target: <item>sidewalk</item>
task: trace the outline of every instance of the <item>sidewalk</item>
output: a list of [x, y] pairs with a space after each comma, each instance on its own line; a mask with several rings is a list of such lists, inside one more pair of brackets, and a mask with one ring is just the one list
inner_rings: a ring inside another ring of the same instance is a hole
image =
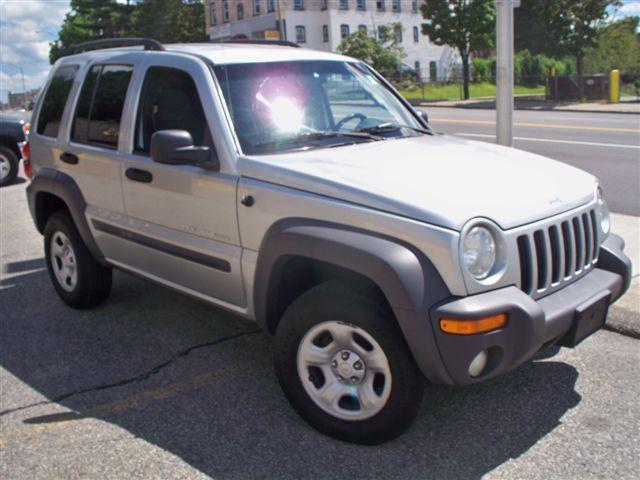
[[[615, 104], [603, 103], [571, 103], [540, 100], [529, 97], [515, 97], [515, 110], [522, 110], [553, 111], [575, 112], [596, 113], [609, 113], [640, 114], [640, 102], [624, 102]], [[477, 98], [479, 99], [448, 101], [433, 101], [409, 100], [414, 106], [430, 108], [436, 107], [457, 108], [482, 109], [489, 109], [496, 110], [495, 98]]]

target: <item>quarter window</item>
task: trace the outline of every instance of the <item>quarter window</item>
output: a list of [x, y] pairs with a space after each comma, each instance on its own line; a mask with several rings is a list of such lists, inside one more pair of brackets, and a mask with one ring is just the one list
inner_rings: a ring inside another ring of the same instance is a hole
[[165, 67], [151, 67], [147, 72], [144, 82], [136, 123], [134, 152], [149, 154], [151, 137], [156, 131], [172, 129], [186, 130], [190, 133], [196, 146], [206, 145], [213, 146], [200, 98], [195, 83], [189, 74], [181, 70]]
[[54, 74], [44, 97], [37, 124], [37, 133], [49, 137], [57, 137], [62, 116], [78, 67], [76, 66], [62, 66]]
[[81, 143], [94, 144], [111, 148], [117, 148], [123, 109], [127, 92], [131, 77], [133, 68], [126, 65], [96, 65], [91, 68], [85, 79], [76, 110], [71, 137], [74, 142]]

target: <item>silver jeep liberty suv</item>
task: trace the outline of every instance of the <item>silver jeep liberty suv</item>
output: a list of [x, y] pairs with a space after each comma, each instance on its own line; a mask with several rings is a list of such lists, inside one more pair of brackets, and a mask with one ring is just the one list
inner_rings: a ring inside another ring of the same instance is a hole
[[609, 215], [602, 190], [592, 175], [555, 161], [513, 149], [433, 134], [426, 117], [412, 108], [379, 74], [358, 60], [288, 45], [251, 42], [219, 44], [162, 45], [150, 39], [119, 39], [80, 44], [55, 64], [34, 113], [29, 141], [31, 183], [27, 190], [31, 213], [44, 242], [48, 270], [58, 295], [73, 308], [92, 308], [108, 297], [114, 267], [165, 285], [254, 321], [275, 338], [275, 368], [283, 391], [300, 416], [323, 433], [353, 442], [375, 444], [394, 438], [406, 429], [419, 409], [425, 383], [464, 386], [489, 379], [512, 370], [552, 344], [572, 347], [604, 325], [608, 308], [630, 285], [630, 265], [621, 238], [610, 233]]

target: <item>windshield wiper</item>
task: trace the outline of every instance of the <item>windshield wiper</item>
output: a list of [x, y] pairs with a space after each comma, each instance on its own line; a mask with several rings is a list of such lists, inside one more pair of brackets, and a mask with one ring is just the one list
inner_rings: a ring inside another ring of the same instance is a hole
[[415, 131], [420, 133], [432, 135], [434, 133], [429, 129], [422, 128], [399, 124], [395, 123], [388, 122], [369, 127], [362, 128], [357, 130], [357, 132], [374, 133], [379, 133], [396, 131], [404, 128]]
[[386, 138], [375, 135], [371, 132], [359, 131], [320, 131], [312, 130], [309, 131], [257, 144], [252, 146], [253, 148], [262, 149], [279, 146], [284, 143], [304, 143], [309, 141], [320, 140], [328, 138], [347, 137], [359, 138], [364, 140], [377, 141], [387, 140]]

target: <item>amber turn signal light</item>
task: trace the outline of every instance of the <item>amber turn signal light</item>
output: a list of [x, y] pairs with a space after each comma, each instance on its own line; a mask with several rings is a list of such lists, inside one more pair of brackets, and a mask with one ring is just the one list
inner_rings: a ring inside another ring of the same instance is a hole
[[472, 320], [465, 320], [449, 318], [442, 318], [440, 321], [440, 326], [441, 330], [447, 333], [459, 335], [471, 335], [484, 333], [499, 329], [505, 326], [507, 322], [507, 315], [504, 313]]

